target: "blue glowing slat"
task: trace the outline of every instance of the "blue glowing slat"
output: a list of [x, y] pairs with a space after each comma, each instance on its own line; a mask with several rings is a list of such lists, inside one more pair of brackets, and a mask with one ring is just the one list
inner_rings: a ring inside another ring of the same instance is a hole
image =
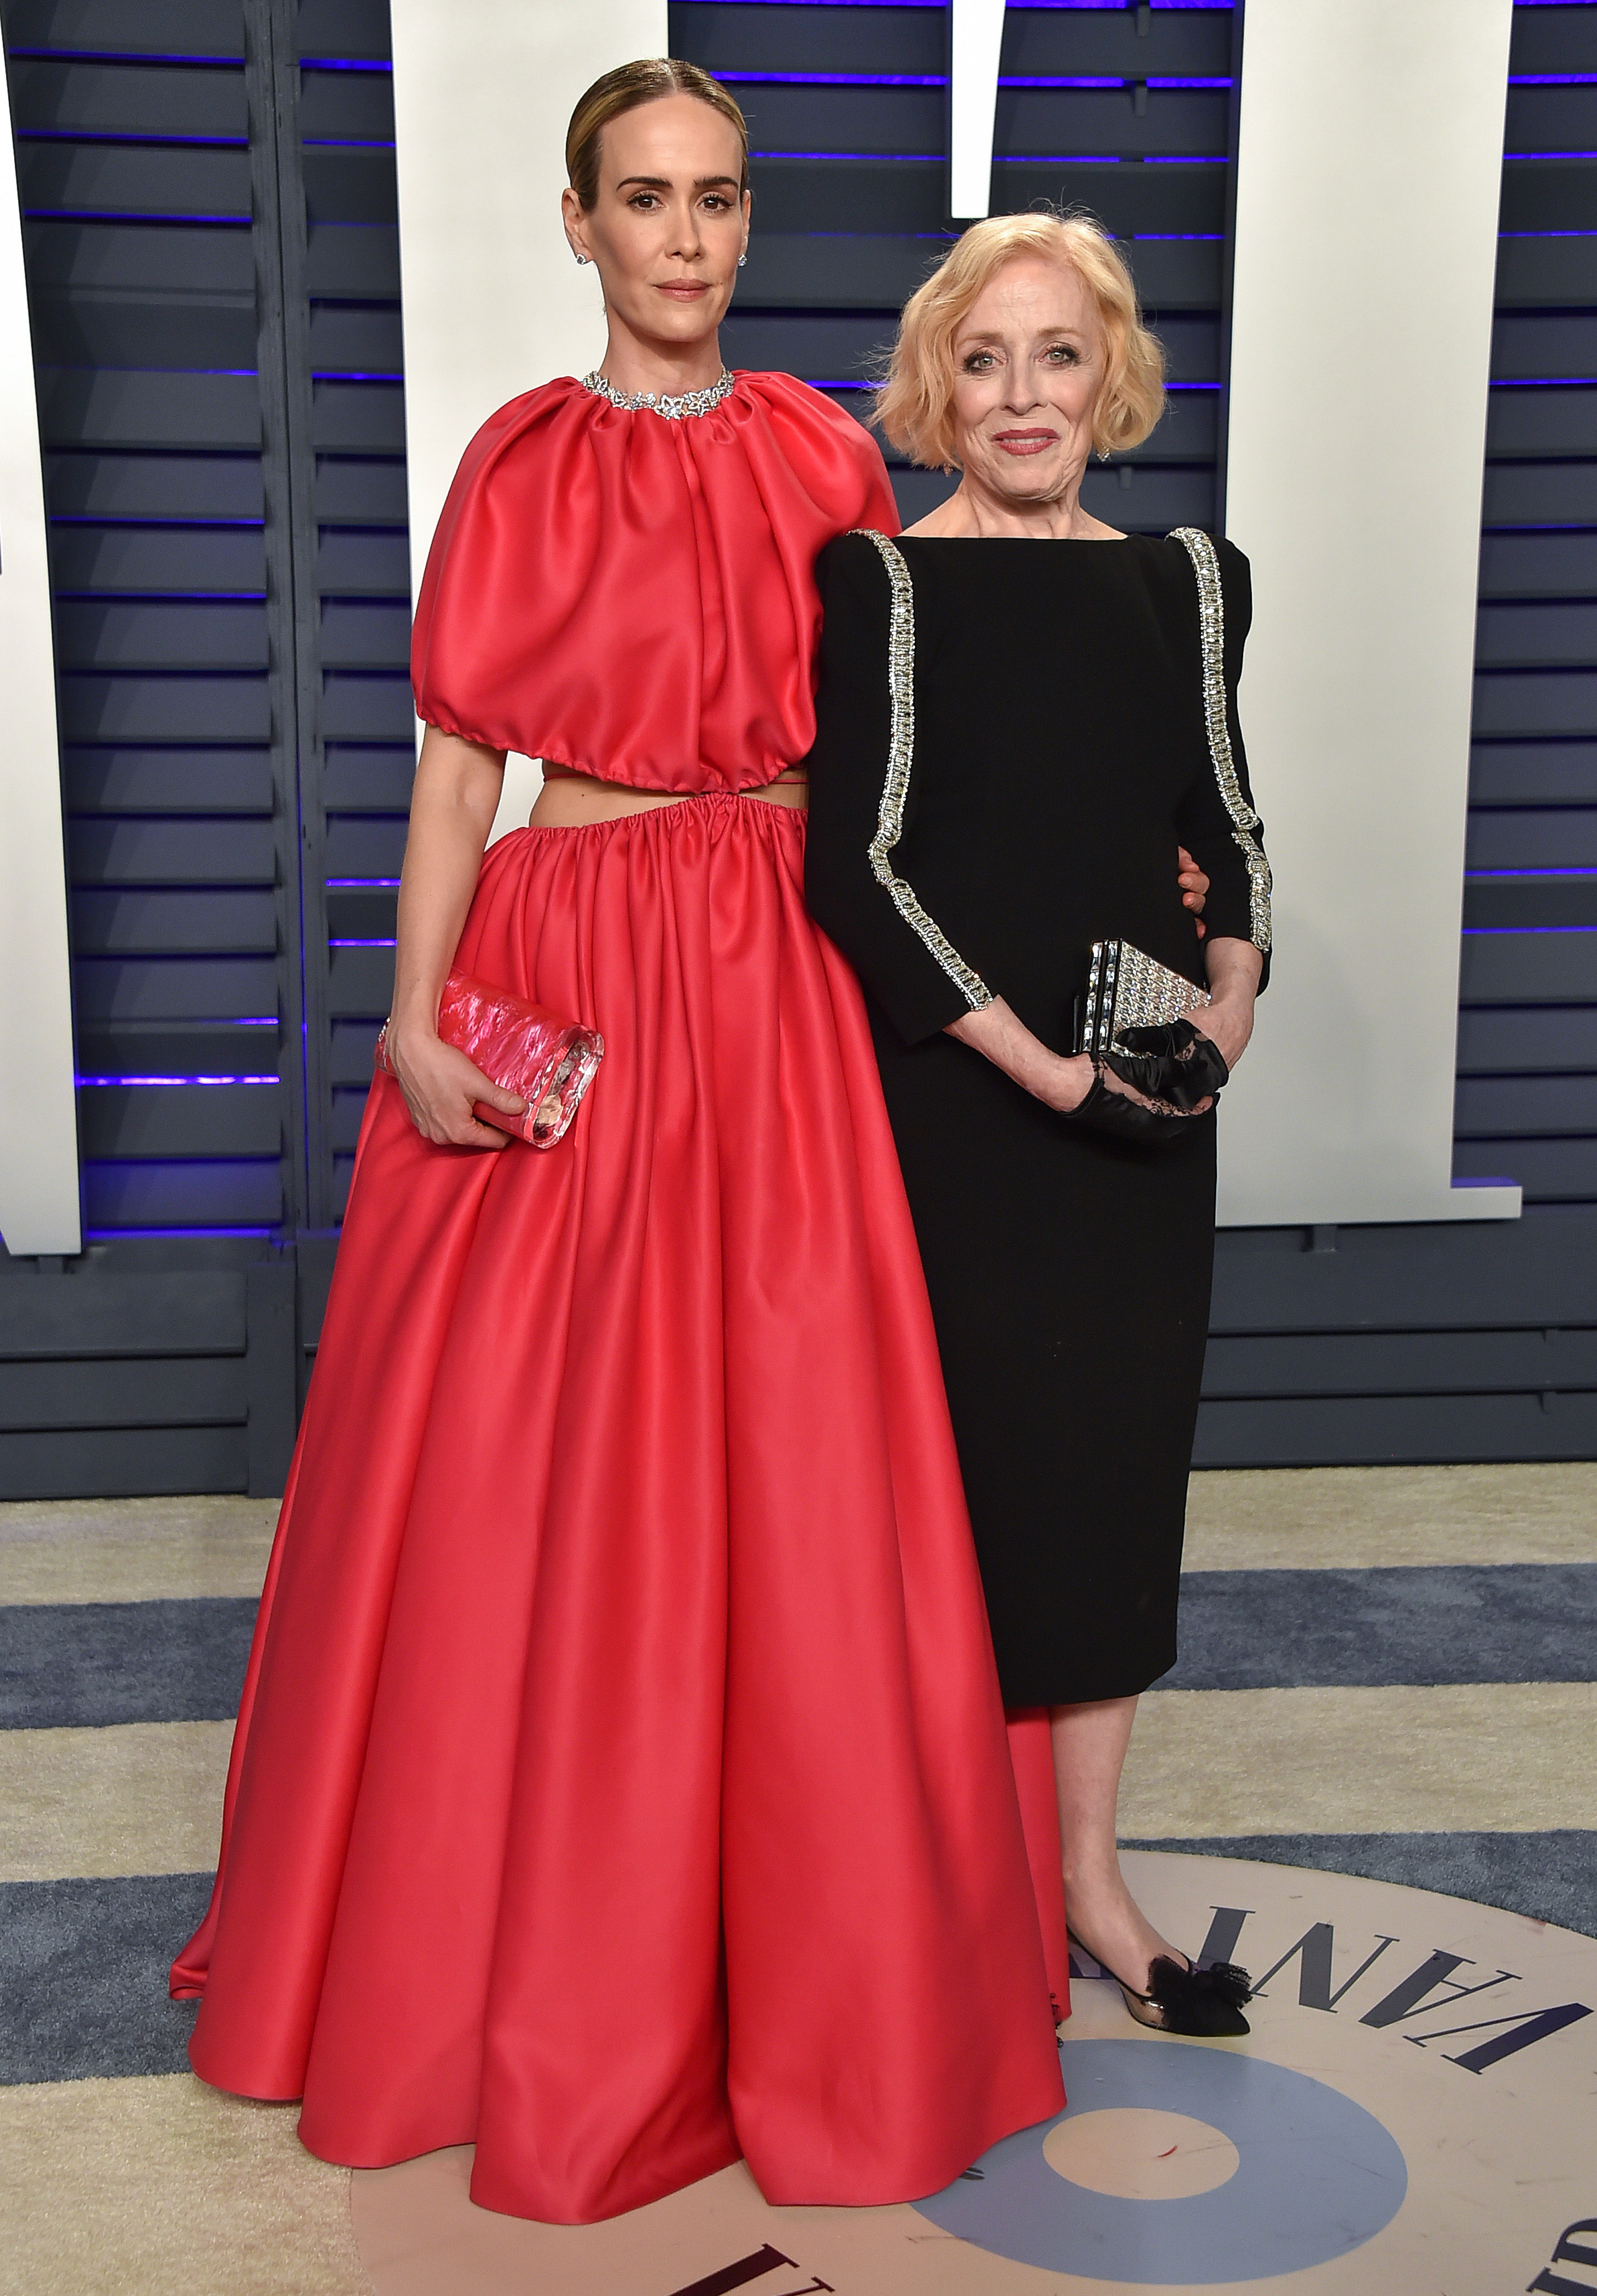
[[1134, 243], [1213, 243], [1224, 241], [1224, 234], [1134, 234], [1131, 235]]
[[1465, 870], [1465, 882], [1521, 882], [1549, 879], [1597, 880], [1597, 868], [1568, 867]]
[[1489, 387], [1494, 390], [1525, 389], [1560, 389], [1590, 386], [1597, 382], [1597, 375], [1567, 377], [1494, 379]]
[[362, 72], [391, 75], [393, 69], [391, 62], [300, 57], [300, 69], [335, 71]]
[[278, 1234], [277, 1228], [268, 1226], [209, 1226], [179, 1227], [85, 1227], [85, 1240], [93, 1242], [138, 1239], [205, 1237], [218, 1236], [245, 1238], [269, 1237]]
[[306, 137], [301, 139], [303, 147], [308, 149], [343, 149], [395, 151], [394, 139], [362, 139], [338, 137]]
[[78, 1087], [155, 1087], [234, 1086], [278, 1086], [283, 1079], [276, 1074], [207, 1075], [78, 1075], [74, 1080]]
[[1563, 160], [1575, 159], [1597, 159], [1597, 151], [1561, 149], [1551, 151], [1529, 152], [1505, 152], [1503, 155], [1505, 160]]
[[1059, 166], [1085, 164], [1099, 165], [1121, 163], [1118, 155], [1101, 153], [1052, 154], [1025, 154], [995, 155], [995, 165]]
[[28, 127], [13, 131], [17, 141], [63, 141], [111, 144], [165, 148], [223, 148], [248, 150], [248, 138], [193, 134], [168, 135], [118, 130], [94, 130], [77, 127]]
[[348, 947], [395, 947], [397, 944], [395, 938], [370, 937], [330, 938], [328, 944], [330, 948]]
[[1012, 76], [1000, 76], [997, 85], [1002, 88], [1072, 88], [1105, 90], [1124, 88], [1127, 83], [1122, 78], [1069, 76], [1055, 75]]
[[114, 49], [79, 49], [68, 46], [36, 47], [8, 45], [6, 53], [12, 57], [36, 60], [144, 65], [168, 64], [229, 68], [242, 73], [245, 63], [241, 54], [201, 55], [149, 51], [118, 51]]
[[1570, 228], [1542, 231], [1517, 231], [1499, 232], [1499, 239], [1558, 239], [1597, 237], [1597, 230]]
[[[1480, 937], [1512, 934], [1524, 937], [1577, 934], [1597, 934], [1597, 927], [1576, 925], [1544, 925], [1535, 926], [1462, 927], [1463, 937]], [[1517, 0], [1517, 4], [1522, 4], [1522, 0]]]
[[324, 881], [328, 889], [397, 889], [401, 882], [397, 877], [379, 877], [348, 876], [329, 878]]
[[[800, 160], [862, 161], [894, 160], [901, 162], [941, 163], [947, 160], [946, 152], [898, 153], [787, 150], [756, 150], [749, 152], [750, 160]], [[768, 0], [768, 4], [786, 4], [788, 0]], [[844, 4], [844, 0], [834, 0], [834, 4]]]
[[913, 86], [942, 87], [947, 85], [946, 74], [881, 74], [842, 72], [758, 71], [740, 72], [722, 70], [715, 75], [719, 81], [730, 84], [845, 86]]
[[249, 224], [252, 218], [245, 212], [206, 213], [173, 209], [142, 211], [123, 209], [109, 209], [29, 207], [22, 210], [25, 219], [56, 219], [118, 225], [165, 224], [225, 225], [237, 226]]
[[1233, 85], [1232, 77], [1168, 77], [1149, 78], [1146, 84], [1151, 90], [1196, 89], [1229, 90]]
[[1510, 75], [1508, 85], [1512, 86], [1550, 86], [1597, 85], [1597, 73], [1573, 72], [1519, 75]]

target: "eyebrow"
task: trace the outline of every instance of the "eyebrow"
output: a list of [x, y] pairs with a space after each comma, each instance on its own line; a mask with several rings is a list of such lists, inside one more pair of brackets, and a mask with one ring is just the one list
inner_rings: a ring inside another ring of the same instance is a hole
[[[617, 185], [618, 190], [632, 185], [659, 189], [667, 191], [675, 188], [672, 179], [657, 176], [635, 175], [620, 179]], [[727, 174], [695, 179], [692, 188], [697, 191], [730, 185], [735, 188], [738, 181]]]

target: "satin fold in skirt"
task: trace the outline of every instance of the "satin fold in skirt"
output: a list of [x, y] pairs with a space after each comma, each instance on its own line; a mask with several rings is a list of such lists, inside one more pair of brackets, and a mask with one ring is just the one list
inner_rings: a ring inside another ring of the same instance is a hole
[[[190, 2054], [206, 2081], [255, 2098], [303, 2098], [301, 2137], [321, 2157], [368, 2167], [474, 2140], [477, 2202], [543, 2221], [586, 2222], [639, 2206], [744, 2156], [773, 2203], [887, 2203], [938, 2190], [996, 2138], [1061, 2109], [1049, 1983], [1062, 1987], [1062, 1901], [1046, 1956], [922, 1278], [856, 983], [803, 911], [801, 815], [714, 794], [593, 827], [513, 832], [487, 857], [457, 962], [604, 1032], [608, 1057], [569, 1136], [554, 1151], [455, 1152], [423, 1143], [389, 1079], [373, 1088], [313, 1385], [261, 1610], [229, 1775], [221, 1867], [209, 1916], [173, 1970], [174, 1992], [204, 1996]], [[1049, 1849], [1035, 1831], [1028, 1849], [1046, 1897]]]

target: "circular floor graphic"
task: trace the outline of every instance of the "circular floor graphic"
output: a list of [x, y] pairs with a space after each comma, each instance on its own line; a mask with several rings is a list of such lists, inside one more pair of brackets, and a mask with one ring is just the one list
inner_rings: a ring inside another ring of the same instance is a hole
[[1076, 1984], [1063, 2049], [1069, 2107], [1059, 2120], [1004, 2140], [946, 2192], [915, 2206], [865, 2210], [767, 2208], [741, 2166], [624, 2218], [592, 2227], [542, 2227], [475, 2210], [467, 2198], [471, 2153], [463, 2148], [352, 2179], [356, 2237], [378, 2296], [725, 2296], [746, 2287], [756, 2296], [1125, 2296], [1190, 2288], [1267, 2296], [1498, 2296], [1530, 2286], [1597, 2288], [1597, 1942], [1486, 1907], [1352, 1877], [1210, 1857], [1128, 1853], [1134, 1886], [1159, 1927], [1190, 1948], [1248, 1964], [1261, 1989], [1249, 2040], [1209, 2044], [1163, 2038], [1133, 2024], [1113, 1984], [1090, 1972]]

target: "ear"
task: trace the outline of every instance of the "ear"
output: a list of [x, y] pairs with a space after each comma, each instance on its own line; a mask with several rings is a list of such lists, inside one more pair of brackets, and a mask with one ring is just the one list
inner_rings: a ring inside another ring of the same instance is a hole
[[592, 260], [591, 251], [586, 243], [586, 218], [576, 192], [569, 186], [561, 193], [562, 224], [569, 244], [574, 256], [580, 259]]

